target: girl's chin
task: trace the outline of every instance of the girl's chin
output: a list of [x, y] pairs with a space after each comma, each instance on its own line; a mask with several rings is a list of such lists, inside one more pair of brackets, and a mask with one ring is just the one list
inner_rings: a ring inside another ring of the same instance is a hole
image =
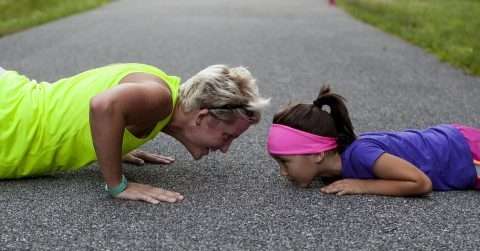
[[310, 186], [311, 182], [300, 182], [293, 180], [289, 180], [297, 186], [303, 188], [308, 188]]
[[310, 185], [310, 183], [298, 183], [298, 186], [302, 188], [308, 188]]

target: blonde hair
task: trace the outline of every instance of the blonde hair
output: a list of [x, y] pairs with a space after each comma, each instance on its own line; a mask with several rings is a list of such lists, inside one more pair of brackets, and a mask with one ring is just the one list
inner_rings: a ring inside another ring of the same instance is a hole
[[211, 115], [223, 121], [232, 121], [241, 116], [245, 117], [257, 124], [261, 117], [261, 111], [269, 104], [270, 100], [260, 96], [255, 80], [249, 71], [244, 67], [237, 67], [231, 68], [225, 65], [213, 65], [204, 69], [189, 79], [180, 86], [180, 102], [183, 110], [187, 112], [197, 109], [208, 109]]

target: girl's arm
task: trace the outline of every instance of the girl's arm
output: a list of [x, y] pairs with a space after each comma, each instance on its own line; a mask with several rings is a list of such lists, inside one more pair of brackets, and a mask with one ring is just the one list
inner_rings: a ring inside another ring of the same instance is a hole
[[411, 196], [427, 194], [432, 191], [432, 184], [430, 179], [424, 173], [411, 163], [403, 159], [387, 153], [383, 153], [375, 162], [373, 170], [375, 175], [378, 179], [373, 180], [365, 179], [346, 179], [340, 180], [322, 188], [321, 191], [327, 193], [334, 193], [338, 195], [351, 194], [369, 194], [393, 196]]
[[[92, 137], [100, 168], [106, 183], [110, 187], [115, 187], [121, 182], [122, 170], [121, 164], [122, 158], [122, 140], [124, 131], [127, 126], [134, 125], [144, 121], [159, 120], [168, 115], [172, 109], [170, 93], [166, 87], [158, 83], [123, 83], [98, 95], [91, 99], [90, 104], [90, 124], [92, 133]], [[174, 202], [183, 198], [180, 194], [172, 192], [146, 185], [130, 182], [125, 190], [116, 197], [135, 200], [143, 200], [152, 203], [157, 203], [160, 201], [165, 201]], [[152, 118], [152, 116], [158, 116], [158, 118]]]

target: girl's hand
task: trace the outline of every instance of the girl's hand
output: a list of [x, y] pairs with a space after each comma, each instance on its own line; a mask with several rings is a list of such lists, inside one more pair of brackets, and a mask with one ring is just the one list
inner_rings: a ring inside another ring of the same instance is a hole
[[174, 192], [144, 184], [129, 182], [127, 188], [123, 192], [119, 194], [116, 198], [131, 200], [136, 200], [143, 201], [154, 204], [158, 204], [160, 202], [168, 202], [173, 203], [182, 201], [185, 198], [180, 193]]
[[324, 193], [331, 194], [341, 195], [356, 194], [360, 194], [365, 193], [365, 187], [364, 185], [366, 180], [352, 179], [343, 179], [334, 182], [321, 188], [320, 191]]
[[125, 162], [137, 165], [143, 165], [146, 163], [144, 162], [155, 164], [170, 164], [174, 162], [174, 158], [160, 155], [147, 152], [140, 150], [134, 150], [124, 156], [122, 160]]

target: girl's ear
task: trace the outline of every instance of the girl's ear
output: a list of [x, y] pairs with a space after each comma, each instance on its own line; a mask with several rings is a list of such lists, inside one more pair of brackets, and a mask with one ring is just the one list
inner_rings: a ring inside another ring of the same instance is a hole
[[326, 154], [325, 152], [321, 152], [321, 153], [314, 154], [314, 157], [313, 155], [315, 163], [319, 164], [320, 163], [326, 158]]

